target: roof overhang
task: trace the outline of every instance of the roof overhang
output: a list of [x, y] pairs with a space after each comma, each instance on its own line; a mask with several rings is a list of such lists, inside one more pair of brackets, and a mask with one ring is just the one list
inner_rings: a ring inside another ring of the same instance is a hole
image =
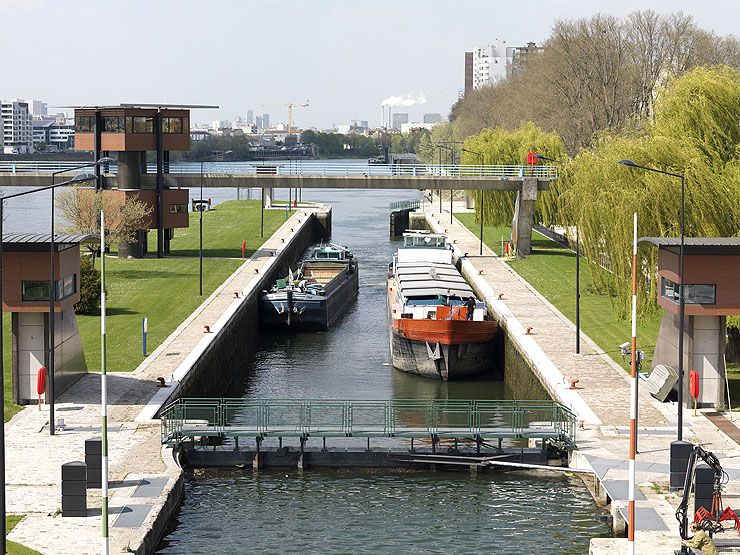
[[[740, 255], [740, 237], [688, 237], [684, 239], [684, 254], [691, 255]], [[641, 237], [638, 242], [644, 244], [650, 244], [666, 251], [676, 254], [680, 253], [681, 237]]]

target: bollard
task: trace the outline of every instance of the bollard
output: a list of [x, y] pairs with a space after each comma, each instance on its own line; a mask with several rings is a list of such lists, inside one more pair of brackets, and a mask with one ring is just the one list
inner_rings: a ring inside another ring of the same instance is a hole
[[79, 461], [73, 461], [62, 465], [61, 469], [62, 477], [62, 517], [87, 517], [86, 492], [86, 482], [87, 478], [86, 463]]
[[246, 242], [244, 239], [241, 243], [241, 256], [243, 260], [245, 258], [246, 246]]
[[147, 354], [147, 340], [148, 322], [148, 318], [144, 317], [142, 320], [142, 353], [145, 358]]
[[97, 489], [102, 487], [102, 440], [99, 436], [85, 441], [85, 460], [87, 471], [87, 475], [86, 480], [88, 488], [93, 488]]

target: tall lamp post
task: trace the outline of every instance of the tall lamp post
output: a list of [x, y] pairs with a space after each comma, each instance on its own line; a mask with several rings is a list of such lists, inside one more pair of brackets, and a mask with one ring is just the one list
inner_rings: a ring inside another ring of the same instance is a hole
[[203, 207], [203, 190], [204, 168], [204, 163], [218, 157], [222, 157], [233, 152], [230, 149], [220, 154], [213, 154], [200, 160], [200, 190], [198, 206], [199, 212], [199, 296], [203, 296]]
[[[480, 209], [480, 236], [479, 255], [482, 256], [483, 246], [483, 205], [482, 201], [483, 197], [483, 190], [479, 191]], [[473, 155], [480, 157], [481, 165], [485, 165], [485, 154], [467, 149], [461, 148], [462, 152], [466, 152]]]
[[[49, 429], [50, 435], [55, 435], [55, 307], [57, 294], [54, 277], [54, 253], [56, 248], [55, 239], [55, 206], [54, 197], [56, 176], [59, 174], [91, 167], [96, 168], [102, 164], [108, 164], [114, 160], [109, 157], [103, 157], [97, 161], [55, 171], [50, 174], [52, 180], [50, 189], [51, 197], [50, 262], [49, 295], [49, 341], [48, 364], [47, 370], [49, 387]], [[71, 180], [75, 181], [76, 177]]]
[[[575, 347], [576, 354], [580, 354], [580, 252], [579, 227], [577, 223], [576, 224], [575, 252], [576, 256], [575, 270], [576, 274], [575, 278], [576, 282], [575, 287], [576, 291], [575, 296], [575, 324], [576, 328]], [[562, 161], [551, 158], [538, 153], [536, 153], [533, 157], [539, 160], [549, 161], [555, 163], [559, 163]]]
[[[3, 359], [4, 355], [3, 334], [2, 306], [3, 302], [3, 243], [2, 239], [3, 235], [4, 202], [10, 199], [38, 192], [94, 180], [98, 177], [93, 174], [81, 174], [68, 181], [53, 185], [0, 197], [0, 391], [4, 390], [4, 371]], [[0, 426], [0, 546], [0, 553], [6, 553], [6, 508], [5, 485], [5, 461], [4, 426]], [[0, 395], [0, 414], [4, 415], [5, 404], [3, 395]], [[49, 420], [52, 428], [53, 428], [53, 421]]]
[[678, 349], [679, 353], [678, 362], [678, 421], [677, 440], [682, 442], [683, 412], [684, 357], [684, 350], [683, 346], [684, 340], [685, 302], [684, 277], [684, 253], [685, 231], [685, 175], [677, 173], [669, 172], [637, 164], [633, 161], [628, 159], [618, 161], [621, 165], [653, 172], [677, 178], [681, 181], [680, 233], [681, 235], [679, 257], [679, 277], [680, 281], [679, 294], [679, 328]]
[[[438, 144], [436, 145], [439, 149], [444, 149], [450, 152], [451, 162], [451, 166], [454, 166], [455, 160], [455, 153], [454, 148], [446, 145]], [[454, 190], [450, 189], [450, 224], [454, 223], [453, 222], [453, 191]], [[440, 214], [441, 216], [442, 206], [441, 189], [440, 192]], [[440, 158], [441, 156], [441, 150], [440, 151]]]

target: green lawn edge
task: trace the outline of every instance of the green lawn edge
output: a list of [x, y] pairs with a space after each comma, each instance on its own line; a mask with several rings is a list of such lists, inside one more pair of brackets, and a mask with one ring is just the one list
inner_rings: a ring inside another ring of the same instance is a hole
[[[42, 555], [41, 553], [25, 546], [11, 541], [6, 541], [7, 555]], [[6, 515], [6, 529], [8, 535], [13, 529], [26, 515]]]

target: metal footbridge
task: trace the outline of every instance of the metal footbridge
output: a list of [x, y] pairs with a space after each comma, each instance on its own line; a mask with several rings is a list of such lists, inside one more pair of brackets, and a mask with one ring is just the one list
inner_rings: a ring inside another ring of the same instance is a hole
[[[287, 188], [355, 188], [400, 189], [437, 189], [452, 190], [467, 189], [522, 190], [523, 179], [531, 179], [535, 184], [535, 190], [548, 190], [550, 182], [557, 179], [557, 167], [542, 165], [500, 165], [376, 164], [329, 161], [281, 161], [277, 162], [207, 162], [202, 165], [197, 162], [173, 162], [164, 165], [164, 182], [167, 187], [236, 187]], [[0, 161], [0, 185], [32, 186], [46, 184], [52, 172], [66, 170], [72, 172], [81, 162], [69, 161]], [[137, 188], [152, 189], [156, 186], [156, 166], [150, 164], [137, 178]], [[118, 167], [115, 162], [102, 168], [106, 185], [129, 186], [117, 182]]]
[[303, 441], [309, 438], [427, 438], [433, 442], [443, 439], [470, 439], [479, 443], [491, 439], [524, 439], [535, 438], [567, 445], [575, 445], [576, 415], [566, 407], [554, 401], [467, 400], [344, 400], [266, 399], [258, 400], [181, 398], [161, 411], [161, 439], [164, 444], [176, 444], [184, 440], [206, 437], [229, 438], [299, 438]]

